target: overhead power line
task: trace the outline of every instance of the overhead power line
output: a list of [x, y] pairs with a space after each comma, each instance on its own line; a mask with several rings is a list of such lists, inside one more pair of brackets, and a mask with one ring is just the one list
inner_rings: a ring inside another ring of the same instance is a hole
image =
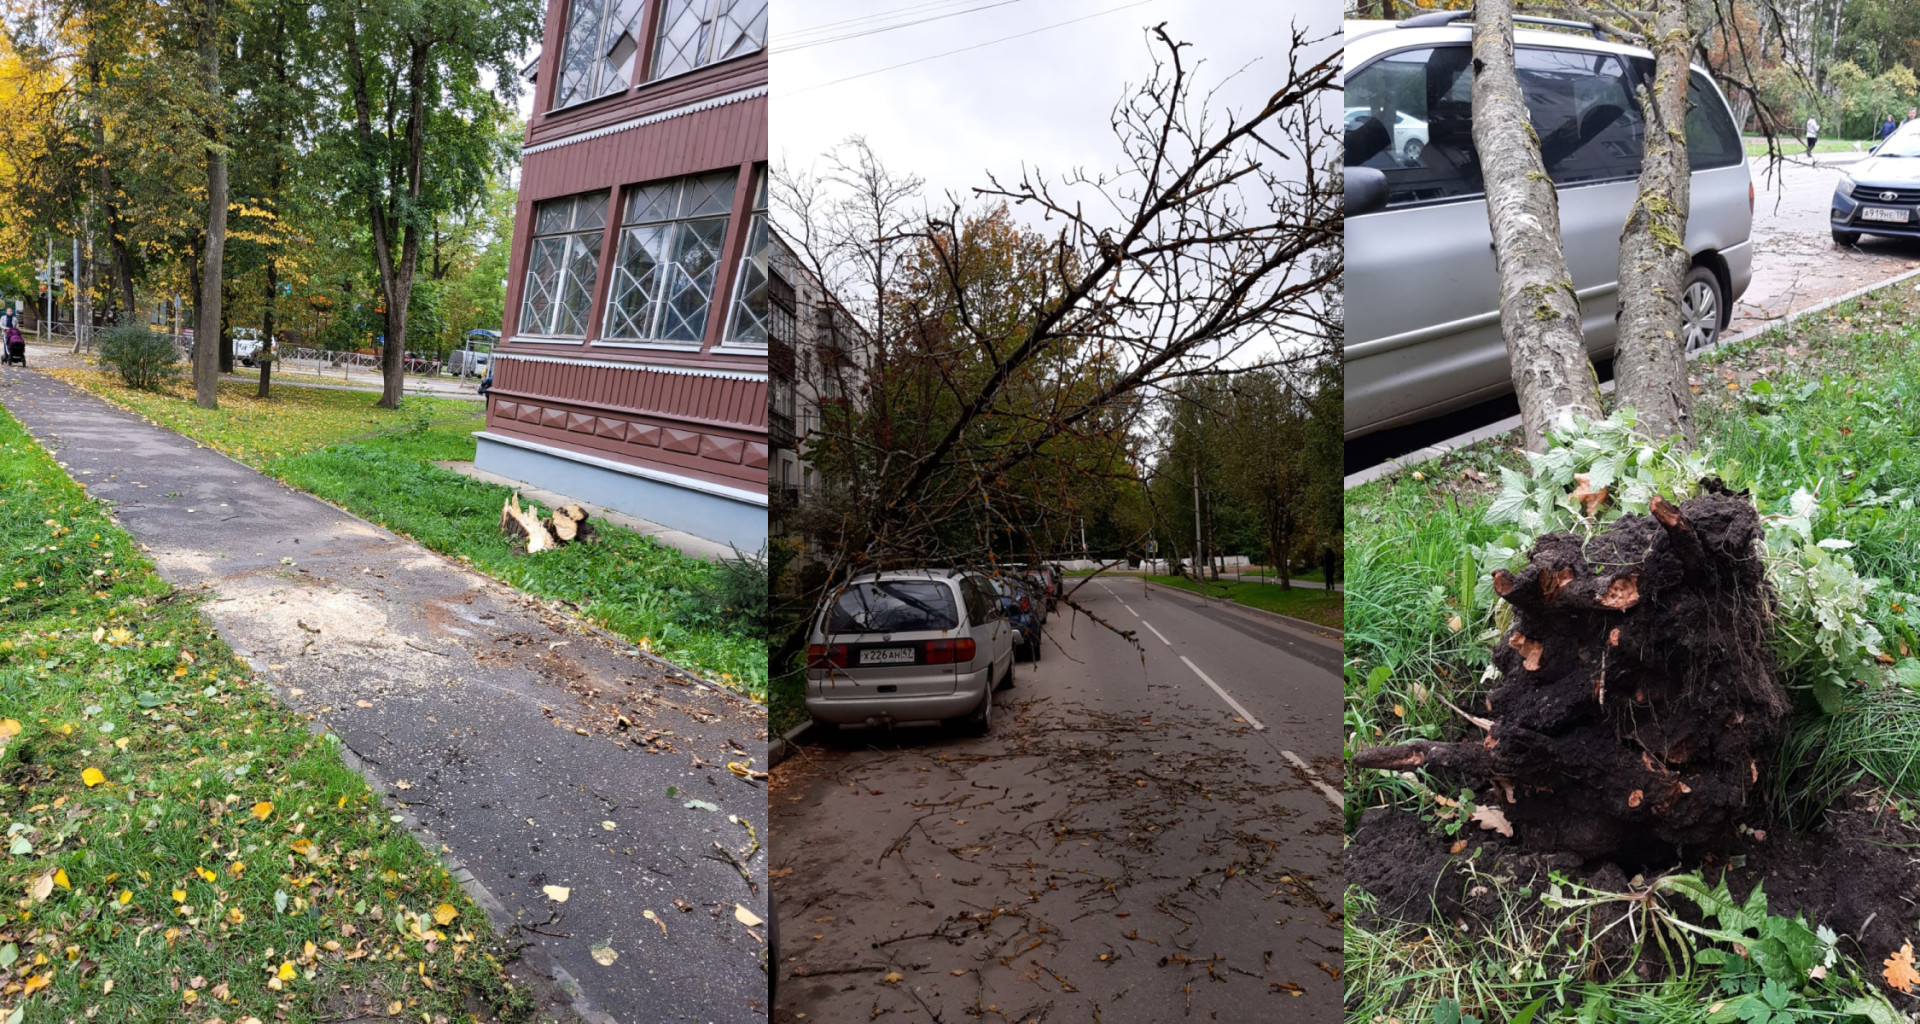
[[[978, 0], [959, 0], [973, 5], [945, 11], [921, 11], [920, 16], [894, 23], [855, 25], [860, 22], [882, 21], [895, 15], [911, 12], [915, 8], [903, 8], [892, 12], [834, 23], [776, 38], [771, 50], [774, 54], [850, 40], [1013, 4], [1024, 0], [991, 0], [983, 3]], [[922, 8], [951, 7], [956, 0], [942, 0], [938, 4], [915, 5]]]
[[779, 92], [780, 96], [792, 96], [944, 57], [992, 46], [1144, 5], [1155, 0], [1137, 0], [1126, 4], [999, 38], [922, 57], [793, 90]]

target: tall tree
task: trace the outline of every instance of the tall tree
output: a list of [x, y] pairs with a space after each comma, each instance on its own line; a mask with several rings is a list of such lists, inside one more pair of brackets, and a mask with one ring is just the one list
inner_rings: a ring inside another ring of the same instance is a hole
[[[528, 46], [539, 24], [538, 0], [381, 0], [377, 4], [359, 0], [333, 5], [330, 25], [341, 62], [338, 70], [349, 105], [350, 137], [342, 147], [345, 191], [366, 213], [384, 309], [383, 393], [378, 405], [394, 409], [402, 401], [409, 311], [423, 247], [437, 214], [471, 207], [484, 194], [494, 172], [507, 157], [503, 128], [511, 122], [507, 108], [519, 81], [513, 58]], [[491, 72], [493, 88], [484, 86], [482, 71]]]

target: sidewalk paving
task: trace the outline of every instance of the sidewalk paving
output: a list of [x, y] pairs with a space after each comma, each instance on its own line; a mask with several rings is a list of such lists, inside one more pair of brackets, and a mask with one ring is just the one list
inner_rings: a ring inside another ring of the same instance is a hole
[[[765, 711], [585, 629], [539, 602], [175, 434], [38, 373], [0, 367], [0, 402], [148, 548], [162, 575], [178, 586], [210, 588], [204, 609], [226, 639], [288, 703], [337, 734], [376, 787], [398, 802], [429, 849], [448, 853], [470, 871], [497, 926], [531, 924], [527, 964], [579, 993], [574, 1008], [594, 1023], [763, 1021], [767, 1014], [761, 940], [734, 917], [734, 903], [766, 916], [765, 855], [750, 861], [753, 889], [715, 847], [742, 854], [751, 842], [744, 820], [765, 839], [765, 787], [730, 773], [728, 761], [765, 766]], [[608, 938], [619, 959], [603, 967], [589, 950]], [[564, 905], [543, 894], [549, 884], [572, 889]], [[684, 806], [691, 799], [716, 805], [714, 812]]]

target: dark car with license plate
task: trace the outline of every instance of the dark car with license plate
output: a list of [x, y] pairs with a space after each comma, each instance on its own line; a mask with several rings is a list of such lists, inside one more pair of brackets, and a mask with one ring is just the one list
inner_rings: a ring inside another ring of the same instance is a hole
[[1909, 124], [1876, 147], [1869, 157], [1845, 169], [1833, 193], [1830, 215], [1832, 238], [1839, 245], [1854, 245], [1863, 234], [1920, 239], [1920, 125]]
[[809, 639], [806, 708], [816, 725], [832, 728], [847, 724], [886, 725], [907, 721], [942, 720], [985, 734], [991, 727], [993, 690], [1012, 682], [1016, 627], [1007, 619], [1000, 592], [989, 577], [961, 570], [919, 569], [860, 575], [843, 584], [819, 612]]

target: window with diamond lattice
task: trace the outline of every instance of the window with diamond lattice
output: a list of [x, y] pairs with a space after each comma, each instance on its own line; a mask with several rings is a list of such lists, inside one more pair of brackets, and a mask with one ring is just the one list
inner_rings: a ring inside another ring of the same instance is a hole
[[608, 340], [698, 347], [704, 338], [736, 184], [736, 172], [727, 171], [642, 186], [628, 192], [617, 257], [614, 265], [603, 337]]
[[766, 42], [768, 0], [663, 0], [650, 76], [657, 79], [763, 49]]
[[572, 0], [568, 11], [567, 29], [562, 49], [554, 106], [558, 108], [624, 91], [631, 84], [641, 40], [642, 19], [647, 0]]
[[767, 210], [767, 175], [764, 167], [756, 175], [754, 207], [746, 243], [735, 282], [735, 290], [728, 338], [729, 344], [764, 347], [767, 343], [769, 318], [768, 287], [772, 248], [769, 242]]
[[581, 338], [585, 337], [606, 219], [609, 194], [604, 192], [537, 203], [519, 331], [526, 335]]

